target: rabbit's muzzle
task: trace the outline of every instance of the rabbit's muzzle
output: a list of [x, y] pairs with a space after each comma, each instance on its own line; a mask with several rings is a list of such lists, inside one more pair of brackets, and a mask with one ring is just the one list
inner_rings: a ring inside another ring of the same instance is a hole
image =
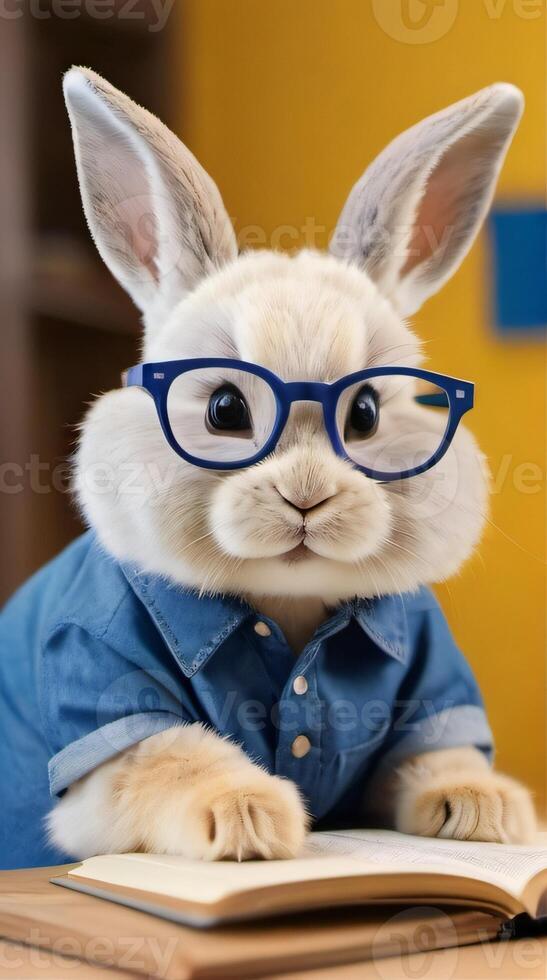
[[214, 491], [211, 524], [217, 542], [225, 553], [241, 559], [283, 557], [303, 543], [309, 554], [303, 557], [350, 562], [359, 561], [375, 551], [389, 534], [391, 519], [389, 499], [383, 488], [317, 443], [293, 448], [273, 455], [255, 467], [233, 474], [221, 482]]

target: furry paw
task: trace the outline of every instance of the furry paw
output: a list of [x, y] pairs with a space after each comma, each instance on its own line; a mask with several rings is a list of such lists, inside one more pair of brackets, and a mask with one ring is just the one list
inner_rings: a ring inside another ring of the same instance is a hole
[[406, 784], [399, 796], [396, 819], [397, 830], [423, 836], [503, 843], [523, 844], [533, 841], [536, 830], [535, 812], [529, 792], [515, 780], [498, 773], [487, 771], [479, 772], [472, 769], [451, 773], [428, 775], [421, 779], [405, 780]]
[[201, 781], [192, 794], [188, 796], [185, 823], [187, 850], [194, 857], [206, 860], [235, 859], [239, 861], [254, 858], [277, 859], [294, 857], [301, 849], [307, 832], [308, 819], [298, 791], [293, 782], [272, 776], [255, 766], [250, 766], [243, 769], [228, 771], [216, 775], [207, 781]]

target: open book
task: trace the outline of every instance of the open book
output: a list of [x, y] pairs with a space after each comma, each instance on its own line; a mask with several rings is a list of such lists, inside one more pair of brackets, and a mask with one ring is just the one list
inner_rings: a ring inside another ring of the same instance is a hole
[[345, 830], [309, 834], [303, 854], [294, 860], [204, 863], [173, 856], [140, 853], [91, 857], [53, 882], [175, 921], [200, 927], [335, 906], [379, 905], [460, 906], [493, 915], [502, 923], [524, 912], [533, 917], [547, 914], [547, 846], [515, 846], [423, 838], [386, 831]]

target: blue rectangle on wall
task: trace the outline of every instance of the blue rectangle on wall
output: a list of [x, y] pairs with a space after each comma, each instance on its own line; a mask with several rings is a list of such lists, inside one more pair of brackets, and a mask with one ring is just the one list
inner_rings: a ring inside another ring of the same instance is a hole
[[547, 326], [547, 212], [543, 207], [517, 207], [497, 208], [492, 211], [490, 218], [490, 230], [493, 252], [493, 263], [494, 315], [496, 328], [505, 335], [532, 330], [540, 332]]

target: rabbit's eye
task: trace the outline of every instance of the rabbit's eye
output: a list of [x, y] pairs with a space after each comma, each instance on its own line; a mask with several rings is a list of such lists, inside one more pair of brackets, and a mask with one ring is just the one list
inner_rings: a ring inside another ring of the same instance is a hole
[[348, 420], [348, 428], [357, 433], [369, 436], [375, 432], [378, 426], [379, 420], [379, 400], [377, 392], [367, 383], [357, 392], [352, 404]]
[[210, 397], [207, 412], [207, 423], [212, 430], [248, 430], [251, 426], [249, 411], [245, 399], [239, 390], [233, 385], [227, 383], [216, 390]]

